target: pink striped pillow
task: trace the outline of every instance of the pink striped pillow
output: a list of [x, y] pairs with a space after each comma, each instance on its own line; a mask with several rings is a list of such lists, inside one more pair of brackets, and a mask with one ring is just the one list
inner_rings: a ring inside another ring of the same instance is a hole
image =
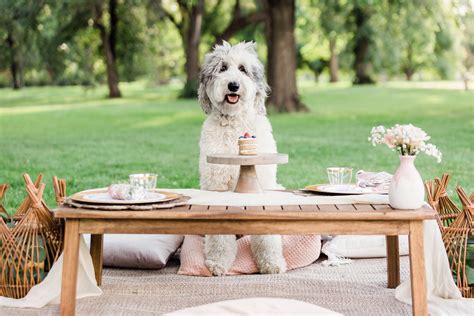
[[[283, 235], [283, 253], [287, 263], [288, 270], [290, 270], [306, 266], [314, 262], [319, 258], [321, 247], [321, 239], [319, 235], [306, 235], [302, 236], [296, 235]], [[178, 274], [196, 276], [212, 276], [205, 265], [204, 244], [204, 237], [195, 235], [186, 235], [181, 249], [180, 258], [181, 263]], [[245, 236], [237, 241], [237, 254], [236, 259], [227, 274], [228, 275], [250, 274], [259, 272], [252, 255], [250, 247], [250, 236]]]

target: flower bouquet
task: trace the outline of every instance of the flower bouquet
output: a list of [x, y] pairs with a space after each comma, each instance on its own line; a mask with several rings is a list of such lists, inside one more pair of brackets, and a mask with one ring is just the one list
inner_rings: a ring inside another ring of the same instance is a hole
[[390, 205], [395, 208], [402, 209], [417, 209], [421, 207], [424, 199], [424, 187], [422, 179], [419, 173], [415, 168], [414, 161], [418, 153], [424, 153], [437, 159], [438, 163], [441, 162], [442, 154], [435, 145], [426, 142], [431, 138], [422, 129], [412, 125], [413, 124], [403, 125], [398, 124], [390, 128], [386, 129], [383, 125], [372, 128], [369, 140], [373, 145], [384, 144], [393, 150], [397, 151], [400, 155], [400, 166], [394, 174], [390, 185], [389, 196]]

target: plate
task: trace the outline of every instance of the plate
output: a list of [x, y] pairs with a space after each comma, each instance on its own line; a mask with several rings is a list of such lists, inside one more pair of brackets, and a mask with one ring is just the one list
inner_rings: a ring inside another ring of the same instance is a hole
[[101, 204], [129, 205], [136, 204], [142, 204], [155, 203], [175, 200], [182, 195], [170, 192], [155, 190], [147, 193], [144, 199], [138, 200], [122, 200], [114, 199], [110, 196], [108, 192], [108, 188], [101, 188], [99, 189], [95, 189], [87, 190], [73, 194], [70, 198], [74, 201], [86, 203]]
[[388, 191], [384, 190], [377, 190], [372, 187], [368, 187], [364, 188], [356, 185], [338, 185], [322, 184], [317, 185], [310, 185], [305, 187], [305, 190], [314, 192], [334, 194], [349, 195], [372, 194], [388, 194]]

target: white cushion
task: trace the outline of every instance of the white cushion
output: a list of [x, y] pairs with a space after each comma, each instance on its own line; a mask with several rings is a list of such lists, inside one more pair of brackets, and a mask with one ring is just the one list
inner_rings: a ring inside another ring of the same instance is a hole
[[304, 302], [291, 299], [275, 298], [249, 298], [245, 299], [230, 300], [207, 304], [175, 311], [165, 315], [270, 315], [323, 315], [332, 316], [343, 315], [327, 309], [311, 304]]
[[[184, 235], [161, 235], [139, 234], [134, 235], [126, 234], [105, 234], [104, 239], [103, 258], [104, 266], [123, 268], [150, 269], [159, 269], [164, 267], [172, 254], [176, 252], [183, 240]], [[88, 236], [85, 242], [90, 243]]]
[[[324, 243], [322, 250], [323, 253], [330, 253], [339, 257], [354, 258], [369, 258], [386, 257], [386, 238], [382, 235], [375, 235], [371, 236], [365, 235], [339, 235]], [[400, 255], [408, 255], [409, 251], [408, 242], [408, 236], [404, 235], [399, 236], [399, 251]]]

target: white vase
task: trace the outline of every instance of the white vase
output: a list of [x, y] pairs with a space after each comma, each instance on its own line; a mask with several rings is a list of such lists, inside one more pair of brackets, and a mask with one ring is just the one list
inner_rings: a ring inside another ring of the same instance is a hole
[[389, 202], [392, 207], [398, 209], [418, 209], [423, 205], [424, 197], [424, 185], [421, 177], [414, 164], [416, 156], [400, 156], [400, 165], [399, 167], [393, 176], [391, 181], [389, 193]]

